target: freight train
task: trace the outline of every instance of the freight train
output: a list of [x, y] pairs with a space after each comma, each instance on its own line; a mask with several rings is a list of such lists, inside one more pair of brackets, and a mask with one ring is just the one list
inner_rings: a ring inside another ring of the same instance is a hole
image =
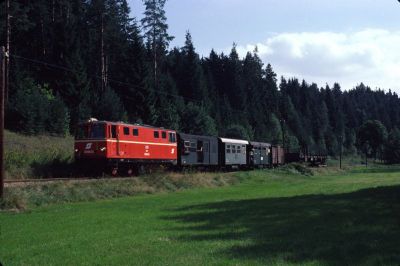
[[97, 171], [106, 172], [114, 176], [119, 175], [134, 175], [143, 167], [151, 165], [163, 165], [177, 168], [192, 167], [199, 167], [213, 169], [242, 169], [274, 167], [285, 163], [285, 155], [283, 147], [279, 145], [272, 145], [268, 143], [250, 141], [246, 140], [187, 134], [168, 129], [136, 124], [130, 124], [119, 122], [99, 121], [95, 119], [91, 119], [86, 122], [78, 125], [75, 138], [75, 159], [80, 169], [89, 169], [89, 171]]

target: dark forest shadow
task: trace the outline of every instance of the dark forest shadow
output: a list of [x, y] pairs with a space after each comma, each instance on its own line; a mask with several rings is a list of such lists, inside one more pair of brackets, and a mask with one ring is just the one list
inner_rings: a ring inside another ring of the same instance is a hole
[[316, 260], [325, 265], [400, 265], [400, 186], [362, 190], [352, 193], [333, 195], [312, 195], [287, 198], [267, 198], [251, 200], [229, 201], [199, 205], [195, 205], [173, 210], [171, 215], [165, 219], [177, 221], [183, 226], [173, 229], [179, 241], [219, 241], [244, 240], [246, 244], [239, 243], [221, 252], [223, 256], [246, 259], [247, 258], [267, 260], [279, 257], [291, 263], [304, 263]]
[[30, 165], [32, 169], [33, 175], [33, 176], [37, 177], [48, 178], [65, 178], [73, 176], [76, 174], [76, 168], [74, 162], [71, 161], [70, 158], [64, 159], [56, 158], [52, 160], [44, 162], [34, 162]]

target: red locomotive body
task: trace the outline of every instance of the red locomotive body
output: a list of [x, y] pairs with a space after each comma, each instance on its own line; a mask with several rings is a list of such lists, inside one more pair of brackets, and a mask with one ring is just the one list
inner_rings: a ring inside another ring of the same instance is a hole
[[110, 122], [104, 121], [90, 120], [87, 122], [79, 125], [76, 136], [75, 143], [75, 159], [82, 164], [98, 164], [98, 167], [107, 166], [113, 174], [116, 174], [118, 168], [124, 168], [130, 171], [139, 164], [149, 164], [153, 163], [168, 164], [177, 164], [177, 156], [176, 131], [140, 125], [127, 124], [122, 122]]

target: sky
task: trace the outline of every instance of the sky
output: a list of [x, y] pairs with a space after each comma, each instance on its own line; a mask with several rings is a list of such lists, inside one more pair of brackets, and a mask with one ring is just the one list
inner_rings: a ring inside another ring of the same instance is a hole
[[[169, 32], [174, 38], [169, 47], [183, 47], [186, 31], [190, 31], [197, 53], [207, 58], [212, 48], [218, 53], [228, 54], [235, 42], [240, 56], [244, 57], [248, 51], [252, 52], [257, 45], [260, 57], [265, 64], [270, 63], [277, 74], [288, 78], [295, 77], [305, 80], [309, 83], [315, 82], [321, 87], [327, 85], [332, 86], [334, 82], [338, 82], [344, 90], [350, 89], [362, 82], [374, 89], [378, 88], [400, 92], [400, 3], [396, 0], [274, 0], [168, 0], [165, 7]], [[142, 0], [128, 0], [131, 8], [131, 15], [139, 20], [143, 17], [144, 6]]]

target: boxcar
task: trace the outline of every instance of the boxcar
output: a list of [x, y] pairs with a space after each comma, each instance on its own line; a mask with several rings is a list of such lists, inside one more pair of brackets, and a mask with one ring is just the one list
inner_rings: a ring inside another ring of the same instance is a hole
[[241, 167], [247, 165], [247, 146], [249, 142], [245, 140], [232, 139], [224, 138], [219, 138], [219, 158], [220, 166]]
[[271, 162], [271, 144], [267, 143], [259, 142], [250, 142], [248, 151], [248, 158], [249, 158], [248, 162], [250, 166], [255, 167], [259, 167], [261, 168], [270, 166]]
[[281, 165], [285, 163], [285, 156], [283, 147], [279, 145], [273, 145], [271, 149], [271, 164], [274, 166]]
[[178, 166], [218, 166], [218, 138], [206, 136], [194, 135], [179, 133], [178, 136]]

